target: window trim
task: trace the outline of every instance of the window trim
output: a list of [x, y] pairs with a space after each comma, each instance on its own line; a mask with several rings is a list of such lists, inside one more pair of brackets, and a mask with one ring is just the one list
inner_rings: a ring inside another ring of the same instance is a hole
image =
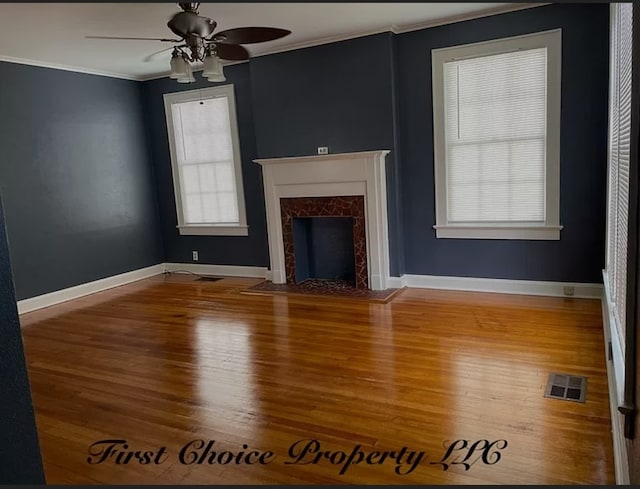
[[[561, 85], [561, 28], [542, 32], [432, 50], [433, 135], [434, 139], [434, 176], [436, 219], [435, 229], [437, 238], [555, 240], [560, 240], [560, 231], [563, 227], [560, 223], [560, 111]], [[504, 222], [450, 223], [447, 217], [447, 191], [444, 86], [444, 62], [500, 54], [543, 47], [547, 47], [547, 118], [545, 182], [545, 222]]]
[[[173, 181], [173, 185], [176, 204], [177, 226], [180, 235], [248, 236], [248, 227], [246, 219], [246, 213], [242, 173], [242, 167], [234, 87], [233, 83], [200, 89], [168, 93], [163, 95]], [[202, 224], [193, 225], [184, 223], [184, 214], [182, 202], [182, 197], [173, 131], [171, 104], [211, 99], [226, 96], [229, 104], [229, 112], [234, 164], [234, 169], [239, 221], [238, 223]]]

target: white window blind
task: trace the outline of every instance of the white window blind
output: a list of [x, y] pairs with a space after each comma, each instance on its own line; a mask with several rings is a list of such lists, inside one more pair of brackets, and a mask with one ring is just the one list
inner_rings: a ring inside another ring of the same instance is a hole
[[612, 4], [611, 11], [610, 51], [611, 57], [610, 90], [609, 164], [609, 175], [606, 278], [610, 303], [609, 308], [613, 313], [614, 326], [611, 338], [618, 343], [613, 345], [624, 359], [624, 351], [626, 316], [628, 218], [629, 196], [629, 179], [631, 124], [632, 60], [632, 3]]
[[450, 223], [481, 222], [545, 222], [545, 159], [547, 72], [547, 48], [540, 48], [446, 62], [444, 67], [447, 198], [447, 218]]
[[228, 223], [239, 223], [239, 215], [236, 194], [233, 145], [230, 125], [229, 104], [227, 97], [219, 97], [198, 101], [191, 101], [171, 104], [176, 156], [182, 197], [183, 222], [188, 225]]

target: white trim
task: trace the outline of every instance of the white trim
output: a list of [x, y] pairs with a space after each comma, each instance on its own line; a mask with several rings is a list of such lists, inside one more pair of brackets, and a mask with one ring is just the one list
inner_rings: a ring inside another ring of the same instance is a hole
[[342, 160], [348, 160], [359, 159], [378, 156], [384, 152], [385, 156], [391, 151], [387, 150], [376, 150], [372, 151], [367, 151], [343, 153], [332, 153], [320, 155], [313, 155], [294, 157], [270, 158], [252, 160], [262, 166], [274, 164], [294, 164], [304, 162], [320, 162], [333, 160], [337, 159]]
[[387, 279], [387, 287], [391, 289], [394, 288], [402, 288], [406, 287], [406, 281], [405, 276], [399, 277], [394, 277], [392, 276]]
[[610, 390], [615, 387], [616, 400], [616, 405], [622, 405], [624, 400], [625, 378], [626, 371], [624, 357], [625, 348], [618, 333], [618, 325], [620, 321], [615, 307], [612, 307], [613, 303], [611, 299], [611, 286], [609, 276], [605, 269], [603, 271], [603, 281], [604, 285], [603, 300], [603, 315], [606, 308], [606, 323], [609, 328], [608, 335], [612, 345], [613, 359], [612, 357], [614, 383], [610, 385]]
[[384, 290], [388, 288], [387, 282], [389, 278], [389, 263], [386, 178], [385, 167], [388, 150], [264, 159], [253, 160], [262, 166], [270, 259], [270, 267], [273, 283], [282, 284], [286, 282], [286, 277], [280, 199], [295, 197], [315, 197], [361, 195], [365, 201], [365, 222], [368, 282], [369, 288], [373, 290]]
[[611, 331], [615, 331], [615, 324], [613, 324], [613, 316], [608, 304], [608, 294], [605, 276], [605, 285], [602, 297], [601, 296], [605, 357], [607, 374], [611, 423], [612, 428], [613, 448], [615, 476], [617, 485], [630, 485], [630, 470], [626, 440], [624, 436], [624, 416], [619, 412], [617, 408], [619, 404], [616, 389], [612, 388], [616, 385], [615, 361], [616, 355], [615, 350], [611, 361], [608, 357], [608, 343], [611, 342], [613, 348], [616, 341], [611, 338]]
[[463, 291], [470, 291], [526, 295], [534, 295], [560, 297], [566, 297], [569, 295], [564, 293], [565, 287], [572, 287], [574, 292], [570, 297], [581, 298], [600, 298], [602, 294], [603, 284], [563, 282], [519, 280], [445, 276], [419, 275], [406, 274], [399, 278], [395, 277], [393, 283], [406, 285], [408, 287]]
[[184, 225], [182, 226], [175, 226], [178, 228], [180, 235], [193, 235], [232, 236], [248, 236], [248, 225], [232, 225], [228, 226], [224, 225], [199, 226], [193, 225]]
[[442, 225], [434, 225], [433, 227], [436, 231], [437, 238], [460, 238], [483, 239], [518, 239], [541, 240], [560, 240], [560, 231], [564, 226], [549, 226], [545, 225], [539, 226], [520, 226], [505, 222], [505, 226], [489, 225], [460, 225], [456, 224]]
[[188, 263], [165, 263], [164, 265], [166, 272], [178, 273], [181, 271], [194, 273], [201, 275], [209, 275], [220, 276], [237, 277], [260, 278], [265, 279], [267, 276], [267, 267], [245, 266], [223, 265], [200, 264]]
[[[177, 219], [179, 232], [184, 235], [217, 235], [248, 236], [242, 172], [242, 164], [235, 98], [234, 84], [225, 84], [199, 89], [167, 93], [163, 95], [168, 140], [169, 144]], [[184, 217], [180, 179], [175, 144], [171, 104], [205, 100], [215, 98], [227, 98], [229, 122], [232, 143], [236, 198], [239, 223], [213, 223], [209, 226], [205, 225], [190, 225], [184, 222]]]
[[123, 285], [164, 273], [164, 264], [158, 264], [152, 266], [112, 276], [45, 294], [38, 296], [18, 301], [17, 304], [19, 314], [22, 314], [50, 306]]
[[[436, 219], [436, 238], [505, 239], [525, 239], [560, 240], [560, 220], [560, 110], [562, 37], [561, 28], [541, 32], [437, 49], [432, 49], [432, 92], [433, 110], [434, 172]], [[536, 223], [473, 223], [459, 224], [448, 221], [446, 116], [444, 86], [444, 63], [454, 60], [489, 56], [514, 51], [547, 47], [547, 87], [546, 108], [547, 112], [545, 146], [545, 222], [540, 225]]]
[[21, 58], [0, 55], [0, 62], [6, 62], [15, 64], [19, 64], [44, 68], [48, 68], [62, 71], [66, 71], [93, 75], [127, 80], [134, 81], [141, 81], [141, 78], [135, 76], [89, 69], [55, 63], [25, 59]]

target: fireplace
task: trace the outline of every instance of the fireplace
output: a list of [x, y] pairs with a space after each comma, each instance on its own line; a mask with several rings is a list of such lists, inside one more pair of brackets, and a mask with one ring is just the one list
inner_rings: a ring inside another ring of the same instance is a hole
[[275, 284], [296, 283], [296, 276], [294, 236], [294, 219], [306, 217], [347, 217], [352, 219], [354, 251], [354, 279], [356, 287], [375, 290], [387, 290], [389, 282], [389, 263], [385, 160], [388, 150], [253, 160], [262, 166], [268, 233], [270, 260], [269, 279]]
[[[355, 287], [355, 259], [353, 217], [313, 217], [292, 217], [295, 270], [295, 282], [300, 283], [310, 279], [337, 281], [346, 286]], [[288, 268], [287, 261], [287, 247], [285, 234], [285, 268]]]
[[[333, 196], [331, 197], [314, 197], [284, 198], [280, 199], [282, 229], [286, 278], [286, 283], [297, 283], [299, 272], [297, 262], [302, 260], [296, 260], [302, 244], [300, 239], [296, 241], [294, 237], [294, 219], [299, 218], [350, 218], [351, 230], [352, 230], [351, 241], [353, 247], [354, 269], [354, 284], [356, 288], [368, 288], [368, 275], [366, 245], [364, 196]], [[310, 278], [333, 278], [331, 277], [306, 277]]]

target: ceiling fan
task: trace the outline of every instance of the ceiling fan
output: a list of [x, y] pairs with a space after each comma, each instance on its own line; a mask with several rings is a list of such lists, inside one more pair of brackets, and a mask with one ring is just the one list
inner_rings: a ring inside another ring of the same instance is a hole
[[144, 59], [148, 62], [152, 57], [173, 48], [171, 63], [171, 77], [182, 83], [194, 81], [189, 63], [204, 61], [203, 75], [211, 81], [224, 81], [220, 59], [235, 61], [245, 60], [249, 58], [249, 52], [241, 44], [265, 42], [281, 38], [290, 34], [289, 30], [271, 27], [241, 27], [215, 32], [217, 24], [215, 20], [199, 15], [198, 10], [200, 2], [177, 4], [183, 10], [173, 15], [166, 25], [180, 39], [160, 38], [96, 36], [85, 36], [90, 39], [149, 40], [164, 42], [176, 43], [176, 45], [151, 54]]

